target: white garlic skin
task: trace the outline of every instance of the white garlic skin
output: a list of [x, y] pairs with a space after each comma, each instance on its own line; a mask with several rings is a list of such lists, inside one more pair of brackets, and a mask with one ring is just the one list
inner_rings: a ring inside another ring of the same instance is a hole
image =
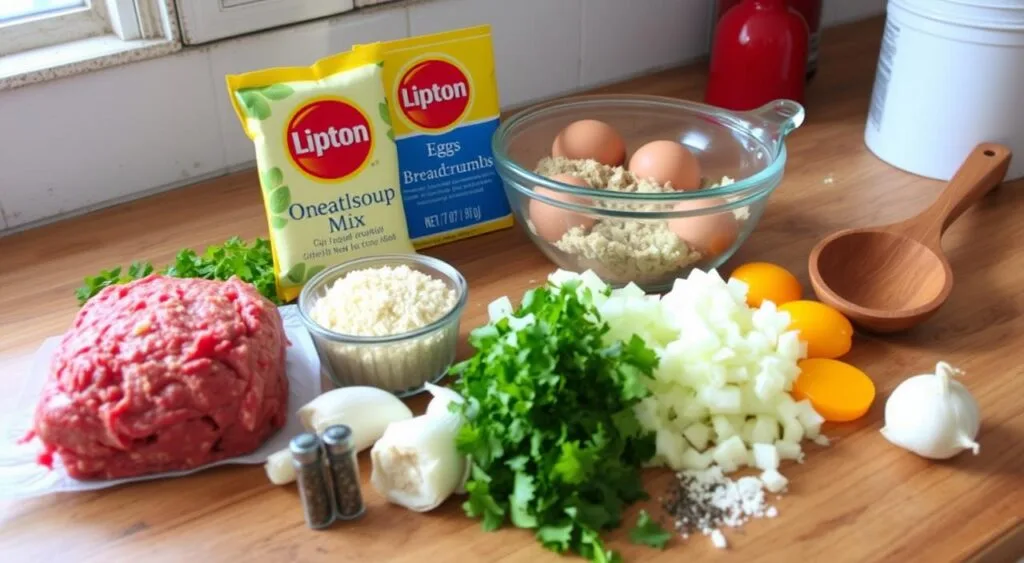
[[464, 398], [453, 390], [427, 383], [425, 388], [434, 396], [423, 416], [391, 422], [371, 449], [372, 469], [370, 479], [371, 485], [390, 502], [417, 512], [425, 512], [435, 509], [454, 493], [465, 493], [464, 486], [469, 473], [469, 458], [459, 453], [456, 446], [456, 437], [463, 422], [462, 415], [448, 411], [451, 402], [462, 403]]
[[961, 372], [943, 361], [936, 365], [936, 373], [914, 376], [900, 383], [887, 399], [885, 410], [885, 425], [881, 430], [882, 435], [891, 443], [929, 459], [949, 459], [969, 448], [976, 456], [981, 448], [975, 440], [980, 429], [980, 408], [968, 389], [952, 378]]

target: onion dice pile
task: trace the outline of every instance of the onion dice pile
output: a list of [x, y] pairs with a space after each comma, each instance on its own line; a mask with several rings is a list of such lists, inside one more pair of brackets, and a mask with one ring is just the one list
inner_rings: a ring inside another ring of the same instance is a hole
[[639, 422], [657, 436], [657, 453], [652, 462], [678, 470], [699, 470], [716, 463], [726, 473], [748, 465], [764, 471], [761, 477], [769, 490], [785, 488], [786, 480], [777, 470], [781, 459], [802, 460], [801, 442], [805, 438], [818, 438], [823, 419], [806, 400], [795, 402], [788, 392], [800, 371], [796, 362], [806, 356], [806, 347], [795, 331], [786, 331], [791, 319], [768, 300], [754, 310], [745, 303], [747, 285], [733, 278], [727, 282], [715, 271], [693, 270], [687, 278], [677, 280], [668, 294], [650, 297], [634, 284], [609, 292], [606, 284], [590, 270], [581, 274], [559, 270], [548, 278], [555, 286], [573, 278], [581, 281], [580, 291], [590, 290], [602, 316], [611, 328], [607, 338], [628, 340], [635, 333], [659, 354], [660, 364], [650, 385], [652, 395], [636, 406]]

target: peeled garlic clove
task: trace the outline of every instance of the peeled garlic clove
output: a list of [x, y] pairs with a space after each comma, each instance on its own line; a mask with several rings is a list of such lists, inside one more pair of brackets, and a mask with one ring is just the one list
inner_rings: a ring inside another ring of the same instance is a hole
[[361, 451], [369, 447], [380, 438], [390, 423], [412, 418], [412, 412], [402, 401], [389, 392], [369, 386], [354, 386], [335, 389], [320, 395], [297, 411], [297, 416], [306, 429], [319, 434], [331, 425], [342, 424], [349, 426], [353, 433], [353, 442], [357, 451]]
[[295, 468], [292, 462], [292, 455], [289, 449], [286, 448], [270, 455], [265, 463], [264, 467], [269, 480], [276, 485], [284, 485], [296, 481], [296, 473]]
[[462, 482], [467, 458], [456, 450], [455, 438], [462, 423], [461, 417], [453, 415], [425, 415], [411, 419], [391, 423], [371, 450], [372, 470], [370, 481], [373, 487], [390, 502], [418, 512], [425, 512], [436, 508], [455, 492]]

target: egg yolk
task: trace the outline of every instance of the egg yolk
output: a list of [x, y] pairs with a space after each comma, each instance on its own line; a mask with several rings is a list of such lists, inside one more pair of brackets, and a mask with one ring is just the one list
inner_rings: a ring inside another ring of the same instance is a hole
[[787, 312], [791, 319], [789, 330], [799, 331], [799, 339], [807, 344], [808, 358], [838, 358], [848, 353], [852, 346], [853, 327], [849, 320], [836, 310], [819, 302], [798, 299], [779, 306], [778, 310]]
[[807, 359], [799, 362], [800, 374], [794, 383], [791, 395], [797, 400], [808, 399], [815, 410], [828, 421], [839, 422], [851, 421], [861, 417], [868, 411], [874, 400], [876, 392], [873, 382], [864, 372], [849, 364], [834, 359]]
[[792, 301], [799, 300], [802, 294], [802, 286], [796, 277], [785, 269], [775, 264], [764, 262], [754, 262], [740, 266], [732, 273], [731, 277], [743, 282], [748, 286], [746, 301], [750, 307], [759, 307], [764, 300], [770, 300], [778, 306]]

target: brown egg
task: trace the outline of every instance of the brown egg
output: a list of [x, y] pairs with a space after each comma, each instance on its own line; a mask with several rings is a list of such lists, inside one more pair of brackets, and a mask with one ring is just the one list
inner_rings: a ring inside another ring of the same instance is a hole
[[615, 129], [606, 123], [596, 120], [587, 119], [574, 122], [561, 131], [555, 139], [552, 146], [552, 156], [574, 159], [592, 159], [610, 166], [619, 166], [626, 160], [625, 144], [622, 138]]
[[700, 165], [696, 157], [683, 145], [674, 141], [660, 140], [647, 143], [638, 149], [631, 157], [628, 168], [630, 172], [639, 178], [649, 180], [662, 185], [670, 183], [675, 190], [686, 191], [699, 189], [701, 184], [701, 174]]
[[[557, 207], [532, 198], [529, 204], [528, 209], [529, 218], [537, 235], [546, 240], [553, 243], [559, 241], [571, 227], [579, 226], [588, 229], [595, 223], [594, 219], [585, 215]], [[569, 203], [585, 203], [584, 199], [574, 195], [562, 193], [538, 186], [535, 191], [550, 198]], [[578, 177], [567, 174], [559, 174], [551, 177], [552, 180], [580, 187], [589, 187], [586, 181]]]
[[[711, 215], [671, 219], [668, 223], [669, 228], [692, 248], [703, 254], [705, 258], [717, 256], [727, 250], [735, 241], [738, 235], [739, 226], [732, 209]], [[681, 211], [688, 211], [707, 208], [727, 204], [726, 200], [719, 198], [685, 201], [676, 204], [675, 209]]]

